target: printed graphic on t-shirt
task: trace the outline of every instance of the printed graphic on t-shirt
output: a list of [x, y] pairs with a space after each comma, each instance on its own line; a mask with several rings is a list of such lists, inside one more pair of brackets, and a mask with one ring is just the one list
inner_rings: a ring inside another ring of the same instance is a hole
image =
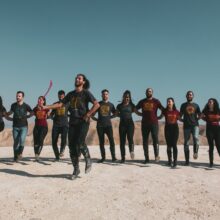
[[44, 111], [37, 111], [36, 114], [37, 119], [41, 119], [39, 120], [44, 119], [46, 118], [46, 112]]
[[145, 111], [153, 111], [154, 104], [152, 103], [150, 103], [146, 102], [145, 104], [144, 102], [143, 109]]
[[219, 117], [219, 115], [215, 114], [209, 114], [207, 115], [208, 121], [212, 122], [217, 121], [218, 121]]
[[62, 107], [56, 110], [56, 114], [59, 116], [64, 116], [65, 114], [65, 109], [66, 111], [65, 107]]
[[80, 103], [79, 97], [73, 97], [71, 100], [70, 104], [71, 108], [76, 109], [80, 108], [79, 107], [79, 101]]
[[108, 116], [109, 115], [110, 107], [111, 106], [106, 105], [102, 105], [100, 108], [100, 114], [103, 116]]
[[186, 108], [187, 115], [188, 114], [194, 114], [195, 112], [195, 110], [194, 106], [190, 105], [189, 104]]
[[167, 123], [171, 124], [175, 124], [177, 121], [177, 115], [175, 114], [167, 114]]

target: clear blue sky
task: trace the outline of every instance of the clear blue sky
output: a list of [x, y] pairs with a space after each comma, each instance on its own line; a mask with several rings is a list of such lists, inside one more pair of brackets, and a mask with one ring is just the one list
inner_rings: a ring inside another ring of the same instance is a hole
[[220, 65], [220, 0], [214, 0], [18, 0], [0, 0], [0, 94], [8, 111], [15, 98], [16, 91], [22, 90], [26, 93], [25, 101], [33, 107], [36, 103], [38, 95], [43, 95], [51, 78], [54, 85], [47, 98], [48, 104], [57, 100], [57, 92], [60, 88], [70, 92], [74, 87], [74, 78], [77, 73], [81, 72], [87, 75], [91, 83], [91, 90], [97, 99], [100, 99], [100, 91], [105, 88], [110, 89], [110, 99], [116, 106], [125, 89], [130, 89], [135, 103], [145, 97], [145, 89], [151, 86], [154, 90], [154, 96], [160, 100], [164, 106], [167, 97], [171, 96], [175, 98], [178, 109], [181, 103], [185, 101], [185, 92], [192, 89], [195, 93], [195, 101], [203, 108], [209, 97], [216, 97], [219, 101]]

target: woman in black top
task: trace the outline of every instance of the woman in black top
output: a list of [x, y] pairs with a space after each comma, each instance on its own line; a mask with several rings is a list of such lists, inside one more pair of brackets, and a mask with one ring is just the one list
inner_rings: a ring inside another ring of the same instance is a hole
[[219, 123], [220, 119], [220, 111], [219, 104], [217, 100], [213, 98], [210, 98], [204, 108], [202, 112], [202, 119], [206, 121], [206, 135], [209, 146], [209, 153], [210, 167], [214, 166], [213, 165], [213, 160], [214, 158], [213, 153], [214, 149], [214, 145], [216, 145], [217, 150], [220, 157], [220, 127]]
[[134, 133], [134, 123], [132, 117], [132, 113], [134, 112], [139, 115], [142, 115], [136, 110], [135, 106], [132, 101], [131, 96], [131, 92], [128, 90], [126, 90], [123, 94], [122, 102], [119, 104], [118, 105], [116, 109], [117, 111], [116, 115], [117, 114], [120, 118], [119, 130], [120, 140], [121, 162], [122, 163], [126, 162], [125, 161], [125, 149], [126, 137], [127, 137], [130, 154], [132, 161], [134, 158], [134, 143], [133, 139]]

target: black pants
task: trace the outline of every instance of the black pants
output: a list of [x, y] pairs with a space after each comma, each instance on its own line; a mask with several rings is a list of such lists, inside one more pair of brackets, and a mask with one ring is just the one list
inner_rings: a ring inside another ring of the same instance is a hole
[[[63, 152], [64, 152], [66, 145], [67, 141], [68, 127], [66, 126], [59, 127], [55, 126], [53, 126], [52, 131], [52, 145], [54, 153], [56, 158], [59, 159], [59, 154]], [[61, 135], [61, 140], [60, 153], [59, 151], [57, 143], [58, 141], [59, 135]]]
[[167, 149], [168, 161], [171, 161], [172, 159], [172, 147], [173, 149], [173, 157], [174, 161], [177, 161], [177, 156], [178, 152], [177, 147], [177, 143], [179, 135], [179, 131], [178, 124], [168, 124], [170, 125], [165, 125], [165, 131], [164, 129], [165, 135], [165, 137], [167, 145]]
[[125, 155], [126, 151], [125, 152], [126, 137], [127, 137], [129, 149], [130, 152], [133, 152], [134, 150], [134, 143], [133, 139], [134, 133], [134, 123], [135, 122], [131, 121], [128, 123], [120, 122], [119, 127], [120, 143], [121, 158], [124, 159], [125, 159]]
[[110, 146], [110, 150], [112, 158], [113, 160], [115, 157], [115, 145], [113, 135], [113, 131], [112, 126], [109, 126], [105, 127], [97, 127], [97, 133], [98, 133], [100, 149], [102, 158], [105, 159], [105, 149], [104, 145], [105, 139], [105, 134], [107, 135], [109, 142]]
[[85, 142], [86, 137], [89, 129], [89, 123], [85, 121], [82, 120], [76, 124], [72, 125], [69, 126], [68, 138], [69, 142], [69, 150], [71, 161], [72, 159], [73, 166], [78, 164], [78, 159], [81, 153], [85, 156], [85, 155], [89, 154], [89, 151], [87, 146]]
[[207, 139], [209, 146], [209, 154], [210, 164], [213, 164], [213, 160], [214, 142], [215, 144], [219, 155], [220, 157], [220, 127], [218, 126], [207, 125], [206, 129], [206, 133]]
[[143, 144], [144, 154], [146, 159], [149, 159], [149, 155], [148, 144], [149, 134], [151, 133], [152, 138], [153, 142], [154, 151], [155, 159], [158, 155], [159, 157], [159, 152], [158, 135], [158, 124], [145, 125], [144, 126], [142, 122], [142, 132]]
[[48, 127], [44, 126], [35, 126], [33, 131], [34, 145], [34, 150], [35, 154], [41, 155], [39, 154], [41, 153], [43, 146], [44, 140], [46, 136], [48, 131]]

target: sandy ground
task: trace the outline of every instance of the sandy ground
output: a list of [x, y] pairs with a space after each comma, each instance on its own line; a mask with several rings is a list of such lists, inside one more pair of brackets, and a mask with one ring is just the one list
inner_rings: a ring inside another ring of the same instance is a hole
[[[136, 146], [135, 151], [135, 161], [131, 161], [127, 153], [127, 161], [125, 164], [115, 163], [111, 163], [110, 157], [109, 146], [106, 146], [107, 160], [104, 164], [98, 164], [97, 161], [100, 157], [99, 147], [95, 146], [89, 146], [90, 151], [93, 159], [93, 166], [92, 171], [88, 174], [84, 173], [85, 162], [82, 158], [80, 162], [80, 168], [81, 172], [80, 177], [76, 180], [70, 180], [69, 177], [73, 169], [68, 156], [68, 150], [66, 150], [64, 159], [59, 162], [53, 162], [53, 154], [51, 146], [45, 146], [42, 152], [42, 159], [39, 163], [34, 161], [32, 147], [26, 147], [24, 151], [24, 159], [18, 163], [12, 162], [12, 148], [0, 147], [0, 219], [26, 219], [30, 220], [57, 219], [219, 219], [220, 213], [220, 159], [215, 150], [215, 166], [211, 169], [209, 168], [207, 146], [200, 147], [199, 156], [198, 160], [192, 160], [190, 167], [183, 166], [184, 161], [182, 146], [178, 146], [179, 152], [179, 166], [175, 169], [166, 166], [167, 159], [165, 146], [160, 146], [160, 151], [161, 161], [158, 163], [154, 163], [153, 156], [152, 146], [150, 146], [150, 155], [151, 163], [146, 165], [142, 164], [143, 158], [143, 151], [141, 146]], [[119, 160], [119, 149], [117, 145], [117, 154]]]

